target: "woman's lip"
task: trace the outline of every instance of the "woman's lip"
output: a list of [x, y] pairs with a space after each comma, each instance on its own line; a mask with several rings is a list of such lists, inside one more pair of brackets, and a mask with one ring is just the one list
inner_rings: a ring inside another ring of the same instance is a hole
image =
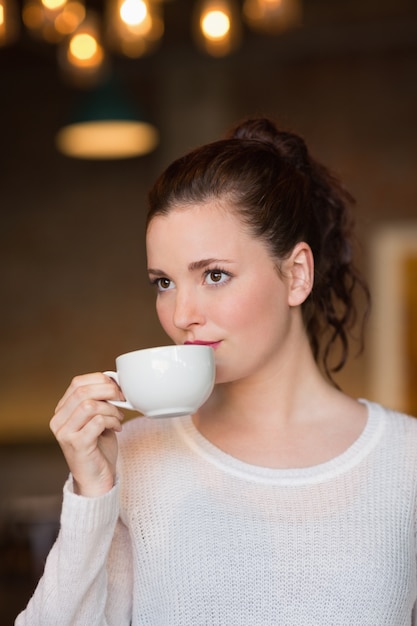
[[197, 340], [195, 341], [185, 341], [185, 345], [206, 345], [211, 347], [215, 349], [220, 343], [220, 341], [207, 341]]

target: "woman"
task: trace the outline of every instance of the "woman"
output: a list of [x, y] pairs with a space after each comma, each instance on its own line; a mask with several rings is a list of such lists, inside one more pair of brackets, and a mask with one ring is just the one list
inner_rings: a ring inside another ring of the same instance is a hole
[[[148, 272], [156, 291], [156, 307], [162, 326], [174, 343], [211, 344], [216, 358], [216, 386], [210, 398], [194, 416], [156, 421], [138, 418], [121, 427], [123, 416], [108, 400], [124, 399], [118, 387], [101, 372], [75, 378], [58, 405], [50, 425], [65, 454], [72, 475], [65, 487], [60, 535], [49, 556], [44, 576], [27, 608], [17, 619], [16, 625], [178, 625], [391, 626], [410, 625], [416, 596], [416, 545], [417, 423], [411, 418], [345, 395], [331, 382], [331, 372], [341, 368], [347, 359], [349, 330], [355, 322], [354, 288], [367, 289], [352, 264], [349, 211], [350, 197], [324, 167], [313, 160], [299, 136], [280, 131], [267, 119], [245, 121], [226, 139], [197, 149], [169, 166], [151, 190], [147, 232]], [[337, 362], [331, 366], [331, 348], [339, 349]]]

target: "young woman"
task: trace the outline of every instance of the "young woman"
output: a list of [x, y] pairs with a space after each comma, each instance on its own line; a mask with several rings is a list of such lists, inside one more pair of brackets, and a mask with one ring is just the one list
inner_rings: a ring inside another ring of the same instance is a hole
[[[354, 296], [357, 287], [367, 290], [353, 266], [348, 208], [351, 198], [325, 168], [312, 159], [300, 137], [278, 130], [270, 120], [257, 119], [244, 122], [226, 139], [199, 148], [170, 165], [151, 190], [147, 232], [148, 272], [156, 291], [156, 307], [161, 324], [174, 343], [209, 344], [216, 353], [216, 386], [209, 400], [192, 416], [163, 420], [135, 419], [121, 426], [123, 415], [107, 400], [124, 399], [118, 387], [101, 372], [75, 378], [58, 405], [50, 425], [65, 454], [71, 473], [65, 488], [60, 533], [35, 594], [16, 622], [17, 626], [113, 625], [118, 626], [277, 626], [410, 626], [416, 597], [416, 551], [417, 421], [373, 403], [348, 397], [331, 382], [331, 372], [343, 366], [347, 356], [349, 330], [357, 319]], [[333, 347], [338, 360], [331, 366]]]

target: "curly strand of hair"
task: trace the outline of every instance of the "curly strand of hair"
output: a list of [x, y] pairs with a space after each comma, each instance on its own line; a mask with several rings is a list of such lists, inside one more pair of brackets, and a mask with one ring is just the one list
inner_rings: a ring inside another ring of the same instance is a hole
[[[318, 362], [321, 348], [321, 360], [326, 375], [335, 384], [333, 374], [339, 372], [347, 361], [352, 333], [358, 318], [358, 312], [353, 299], [358, 288], [362, 290], [367, 301], [360, 334], [359, 354], [364, 350], [363, 331], [369, 309], [370, 295], [366, 283], [353, 263], [352, 234], [354, 229], [353, 220], [349, 210], [354, 203], [353, 197], [343, 188], [338, 180], [323, 166], [309, 156], [310, 169], [313, 218], [311, 224], [311, 241], [315, 243], [313, 251], [316, 262], [315, 283], [312, 294], [314, 314], [306, 307], [306, 326], [314, 356]], [[337, 348], [340, 356], [331, 367], [330, 360]]]

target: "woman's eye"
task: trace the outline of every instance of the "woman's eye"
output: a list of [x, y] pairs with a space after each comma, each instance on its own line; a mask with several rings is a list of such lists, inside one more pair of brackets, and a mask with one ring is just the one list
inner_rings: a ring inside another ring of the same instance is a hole
[[171, 289], [173, 285], [172, 281], [167, 278], [158, 278], [155, 282], [156, 285], [159, 291], [163, 291]]
[[221, 284], [225, 282], [230, 278], [230, 274], [224, 271], [220, 270], [210, 270], [206, 272], [206, 276], [205, 278], [207, 283], [212, 285], [217, 284]]

